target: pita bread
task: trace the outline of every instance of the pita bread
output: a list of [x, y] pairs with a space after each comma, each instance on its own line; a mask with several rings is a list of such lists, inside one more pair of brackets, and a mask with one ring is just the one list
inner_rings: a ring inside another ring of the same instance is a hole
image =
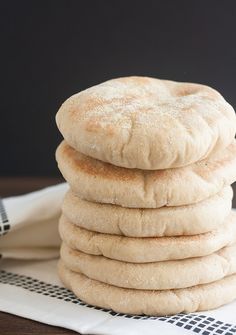
[[128, 236], [131, 237], [154, 237], [192, 235], [205, 233], [216, 229], [223, 224], [231, 210], [233, 193], [231, 186], [226, 186], [219, 193], [207, 199], [192, 205], [172, 207], [163, 207], [156, 209], [145, 209], [129, 208], [113, 205], [90, 202], [79, 198], [70, 190], [66, 193], [62, 206], [62, 210], [68, 220], [82, 228], [102, 233]]
[[208, 255], [230, 244], [236, 243], [236, 212], [232, 212], [224, 224], [214, 231], [198, 235], [189, 236], [167, 237], [134, 238], [93, 232], [79, 227], [69, 222], [64, 215], [60, 218], [59, 230], [62, 240], [66, 242], [71, 248], [79, 250], [92, 255], [102, 255], [109, 258], [127, 262], [138, 263], [142, 263], [182, 259]]
[[64, 142], [61, 143], [57, 149], [56, 156], [60, 170], [75, 194], [84, 199], [95, 202], [117, 204], [125, 207], [144, 208], [158, 208], [164, 206], [179, 206], [191, 204], [201, 201], [217, 193], [224, 187], [233, 183], [236, 179], [236, 141], [235, 141], [216, 157], [201, 161], [185, 167], [175, 169], [152, 171], [146, 171], [134, 169], [127, 169], [114, 166], [88, 157], [76, 151]]
[[177, 314], [182, 312], [187, 313], [213, 309], [230, 302], [236, 299], [236, 275], [228, 276], [212, 283], [196, 286], [189, 288], [170, 290], [159, 291], [139, 290], [115, 287], [89, 278], [80, 273], [71, 272], [61, 260], [58, 265], [59, 276], [63, 283], [68, 289], [72, 290], [77, 297], [87, 303], [96, 306], [107, 309], [111, 309], [116, 312], [128, 314], [149, 315], [157, 316]]
[[61, 249], [61, 257], [66, 267], [75, 272], [80, 272], [90, 278], [115, 286], [127, 288], [154, 290], [164, 290], [169, 289], [184, 288], [215, 281], [232, 274], [236, 272], [236, 243], [232, 246], [226, 247], [208, 256], [192, 258], [190, 259], [160, 262], [146, 263], [139, 264], [123, 262], [100, 256], [89, 255], [80, 251], [72, 249], [63, 243]]
[[188, 83], [181, 83], [145, 77], [128, 77], [110, 80], [74, 95], [64, 102], [57, 114], [56, 119], [58, 127], [66, 141], [76, 150], [86, 155], [118, 166], [151, 170], [164, 169], [185, 166], [203, 159], [213, 152], [224, 150], [233, 140], [236, 130], [236, 117], [233, 109], [218, 92], [211, 88], [203, 85]]

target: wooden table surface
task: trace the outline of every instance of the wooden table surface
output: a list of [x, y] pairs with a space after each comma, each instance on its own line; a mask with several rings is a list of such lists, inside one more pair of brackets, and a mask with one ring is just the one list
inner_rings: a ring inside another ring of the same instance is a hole
[[[34, 334], [48, 334], [52, 335], [61, 334], [65, 335], [68, 334], [78, 334], [78, 333], [62, 328], [50, 326], [34, 321], [12, 315], [6, 313], [0, 312], [0, 334], [7, 335], [19, 335], [23, 334], [27, 335]], [[58, 183], [64, 180], [60, 178], [42, 177], [0, 177], [0, 196], [2, 197], [21, 194], [36, 190], [44, 187]], [[234, 197], [233, 203], [233, 207], [236, 207], [236, 200]], [[236, 188], [236, 184], [234, 188]]]

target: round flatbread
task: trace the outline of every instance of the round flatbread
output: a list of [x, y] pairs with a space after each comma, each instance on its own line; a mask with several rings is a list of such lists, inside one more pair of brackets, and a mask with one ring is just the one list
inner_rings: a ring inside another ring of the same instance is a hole
[[79, 227], [69, 222], [64, 215], [60, 218], [59, 229], [61, 238], [72, 248], [82, 251], [88, 254], [97, 255], [101, 255], [109, 258], [127, 262], [138, 263], [144, 263], [171, 260], [175, 260], [208, 255], [226, 246], [236, 242], [236, 212], [232, 212], [230, 216], [226, 220], [224, 224], [214, 231], [198, 235], [190, 236], [166, 237], [134, 238], [93, 232]]
[[232, 275], [211, 283], [188, 288], [171, 290], [158, 291], [140, 290], [121, 288], [106, 284], [89, 278], [80, 273], [76, 273], [71, 271], [60, 261], [58, 265], [58, 270], [59, 276], [63, 283], [68, 289], [72, 290], [77, 297], [87, 303], [96, 306], [107, 309], [111, 309], [118, 313], [159, 316], [176, 314], [181, 312], [188, 313], [213, 309], [230, 302], [236, 299], [236, 275]]
[[209, 283], [220, 279], [236, 272], [236, 243], [232, 246], [226, 247], [210, 255], [202, 257], [198, 257], [190, 259], [171, 261], [147, 263], [140, 264], [123, 262], [100, 256], [89, 255], [80, 251], [72, 249], [63, 243], [61, 249], [61, 258], [67, 267], [71, 270], [76, 272], [80, 272], [92, 279], [112, 285], [125, 288], [143, 289], [150, 290], [161, 290], [183, 288], [190, 287], [201, 284]]
[[59, 129], [68, 143], [78, 151], [89, 156], [118, 166], [151, 170], [164, 169], [184, 166], [205, 158], [212, 152], [220, 151], [227, 147], [233, 140], [236, 130], [236, 117], [233, 109], [216, 90], [203, 85], [188, 83], [182, 83], [145, 77], [128, 77], [110, 80], [74, 95], [64, 102], [56, 116], [56, 121]]
[[102, 233], [127, 236], [132, 237], [153, 237], [174, 236], [193, 235], [205, 233], [216, 229], [223, 224], [231, 211], [233, 192], [231, 186], [226, 186], [219, 193], [207, 199], [192, 205], [169, 207], [163, 207], [155, 209], [147, 209], [129, 208], [108, 204], [102, 204], [84, 200], [78, 197], [70, 190], [66, 194], [62, 206], [62, 211], [67, 218], [73, 223], [82, 228]]
[[146, 171], [134, 169], [128, 169], [122, 168], [90, 158], [76, 151], [63, 141], [57, 149], [56, 156], [59, 168], [75, 194], [84, 199], [95, 202], [117, 204], [125, 207], [142, 208], [157, 208], [165, 206], [178, 206], [192, 204], [203, 200], [217, 193], [224, 187], [233, 183], [236, 179], [236, 140], [222, 152], [218, 155], [182, 168], [153, 171]]

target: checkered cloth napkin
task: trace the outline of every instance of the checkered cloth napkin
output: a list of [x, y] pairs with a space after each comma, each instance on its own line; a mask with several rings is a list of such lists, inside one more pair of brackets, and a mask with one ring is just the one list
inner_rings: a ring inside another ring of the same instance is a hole
[[231, 335], [236, 334], [236, 302], [227, 305], [213, 311], [187, 314], [180, 314], [168, 317], [131, 316], [91, 306], [77, 299], [75, 295], [63, 287], [57, 276], [56, 267], [59, 250], [60, 241], [57, 229], [57, 223], [60, 212], [60, 208], [63, 196], [68, 188], [67, 184], [61, 184], [40, 191], [17, 197], [3, 199], [0, 203], [0, 253], [2, 257], [0, 264], [0, 310], [52, 325], [60, 326], [77, 331], [83, 334], [124, 335], [138, 334], [173, 335], [195, 334], [208, 335]]

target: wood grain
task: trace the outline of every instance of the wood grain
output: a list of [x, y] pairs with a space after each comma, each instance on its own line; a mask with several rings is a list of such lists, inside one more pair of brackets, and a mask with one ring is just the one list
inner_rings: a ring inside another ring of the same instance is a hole
[[0, 177], [0, 196], [3, 197], [18, 195], [30, 192], [49, 186], [62, 182], [63, 182], [63, 178], [61, 177]]
[[56, 335], [67, 335], [78, 334], [78, 333], [63, 328], [48, 326], [48, 325], [31, 320], [16, 316], [6, 313], [1, 312], [0, 315], [0, 334], [5, 335], [18, 335], [22, 334], [27, 335], [35, 334]]

